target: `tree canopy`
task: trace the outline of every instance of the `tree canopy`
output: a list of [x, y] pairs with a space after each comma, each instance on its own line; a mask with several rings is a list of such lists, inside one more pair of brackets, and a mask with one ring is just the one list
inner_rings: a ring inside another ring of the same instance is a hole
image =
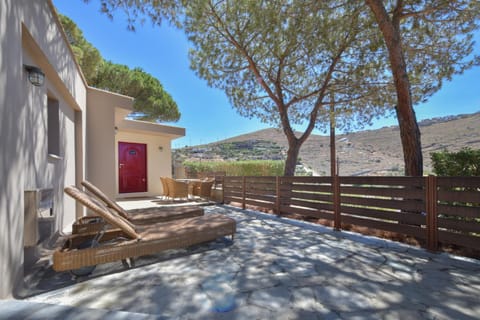
[[156, 121], [178, 121], [180, 114], [177, 105], [173, 99], [163, 88], [159, 80], [144, 71], [140, 68], [131, 69], [127, 66], [113, 63], [109, 61], [103, 61], [95, 79], [95, 87], [135, 97], [135, 111], [131, 116], [139, 120]]
[[64, 15], [58, 14], [59, 18], [64, 30], [71, 47], [86, 79], [88, 84], [92, 85], [95, 81], [97, 73], [103, 61], [103, 59], [99, 51], [89, 42], [84, 38], [83, 33], [71, 19]]
[[176, 103], [170, 95], [164, 89], [160, 81], [140, 68], [131, 69], [127, 66], [104, 60], [98, 50], [84, 38], [83, 33], [71, 19], [63, 15], [59, 15], [60, 20], [64, 29], [71, 47], [89, 85], [102, 89], [130, 96], [135, 98], [134, 106], [135, 112], [129, 116], [136, 119], [156, 122], [165, 121], [178, 121], [181, 116]]
[[[372, 117], [382, 115], [390, 110], [387, 97], [381, 94], [386, 91], [378, 88], [388, 85], [382, 73], [376, 72], [383, 69], [382, 59], [377, 59], [379, 40], [368, 26], [372, 23], [362, 12], [364, 6], [353, 3], [335, 7], [331, 2], [279, 1], [269, 2], [251, 1], [201, 1], [188, 3], [184, 28], [194, 46], [190, 53], [191, 68], [211, 86], [224, 90], [231, 102], [242, 116], [258, 118], [265, 122], [282, 127], [289, 143], [284, 175], [293, 175], [300, 147], [315, 127], [323, 128], [327, 126], [329, 119], [330, 102], [336, 105], [337, 118], [344, 119], [343, 124], [351, 124], [352, 117], [364, 120], [358, 124], [370, 121]], [[307, 126], [300, 136], [295, 135], [294, 124]]]
[[191, 68], [211, 86], [224, 90], [239, 113], [247, 117], [256, 117], [268, 123], [280, 124], [282, 120], [279, 114], [278, 104], [284, 104], [289, 121], [293, 125], [308, 122], [313, 108], [318, 107], [318, 121], [314, 124], [319, 128], [324, 128], [328, 115], [328, 108], [322, 108], [330, 104], [332, 96], [340, 116], [346, 116], [345, 126], [352, 124], [349, 117], [356, 112], [367, 121], [373, 116], [382, 114], [385, 110], [381, 108], [370, 110], [365, 105], [385, 107], [383, 100], [388, 96], [379, 96], [378, 87], [388, 85], [383, 75], [376, 70], [384, 68], [378, 58], [380, 38], [365, 27], [371, 22], [359, 16], [361, 7], [354, 4], [338, 8], [328, 4], [310, 3], [303, 1], [277, 2], [233, 1], [202, 1], [189, 4], [184, 27], [194, 47], [190, 52]]
[[479, 1], [460, 0], [454, 1], [436, 0], [432, 1], [398, 0], [385, 1], [379, 0], [366, 0], [377, 22], [388, 49], [388, 58], [396, 91], [397, 101], [396, 110], [404, 156], [406, 175], [422, 176], [423, 172], [423, 161], [421, 147], [420, 133], [413, 108], [414, 104], [426, 100], [441, 87], [442, 82], [480, 62], [479, 57], [471, 55], [473, 50], [473, 31], [478, 28], [478, 20], [480, 12], [480, 5]]
[[399, 31], [405, 57], [407, 70], [410, 80], [413, 104], [424, 102], [442, 87], [445, 80], [451, 80], [453, 75], [462, 73], [473, 66], [480, 65], [480, 57], [478, 53], [474, 53], [474, 32], [479, 29], [480, 9], [480, 2], [475, 0], [432, 0], [428, 1], [408, 0], [386, 1], [385, 8], [393, 21], [398, 20]]
[[[325, 105], [333, 104], [340, 126], [367, 123], [374, 117], [378, 117], [395, 110], [399, 122], [407, 174], [421, 175], [422, 169], [420, 134], [413, 109], [414, 104], [425, 101], [441, 87], [443, 82], [480, 62], [479, 57], [473, 55], [473, 31], [478, 29], [480, 2], [475, 0], [437, 0], [429, 1], [407, 0], [368, 0], [364, 3], [352, 1], [206, 1], [159, 1], [100, 0], [103, 12], [111, 16], [115, 10], [121, 9], [127, 13], [130, 29], [138, 21], [146, 18], [157, 24], [166, 19], [184, 28], [194, 46], [190, 55], [192, 69], [211, 86], [224, 90], [239, 113], [247, 117], [257, 117], [266, 122], [277, 123], [282, 126], [293, 153], [287, 160], [286, 174], [296, 159], [294, 154], [309, 135], [314, 126], [321, 127], [325, 122]], [[293, 134], [292, 125], [306, 122], [306, 129], [299, 138]]]

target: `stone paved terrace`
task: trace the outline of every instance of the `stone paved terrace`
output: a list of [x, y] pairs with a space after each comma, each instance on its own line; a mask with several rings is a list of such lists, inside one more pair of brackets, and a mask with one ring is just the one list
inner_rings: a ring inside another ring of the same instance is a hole
[[206, 213], [219, 212], [233, 217], [237, 222], [237, 232], [234, 242], [223, 240], [186, 250], [138, 259], [136, 268], [124, 270], [120, 262], [97, 267], [93, 275], [85, 279], [72, 280], [68, 273], [54, 274], [46, 272], [44, 278], [37, 285], [37, 289], [49, 289], [29, 297], [19, 303], [38, 303], [38, 308], [31, 315], [32, 319], [42, 318], [48, 305], [64, 310], [58, 313], [64, 318], [88, 318], [129, 319], [346, 319], [480, 319], [480, 261], [443, 254], [433, 254], [424, 250], [386, 240], [358, 235], [347, 232], [336, 232], [321, 226], [239, 209], [229, 206], [205, 206]]

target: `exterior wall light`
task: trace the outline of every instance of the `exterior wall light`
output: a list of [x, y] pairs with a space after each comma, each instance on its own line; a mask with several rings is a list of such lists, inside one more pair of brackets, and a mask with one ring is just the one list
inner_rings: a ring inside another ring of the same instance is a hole
[[35, 66], [25, 65], [24, 66], [25, 69], [28, 73], [28, 78], [31, 84], [35, 86], [42, 86], [44, 83], [45, 75], [43, 71], [39, 68]]

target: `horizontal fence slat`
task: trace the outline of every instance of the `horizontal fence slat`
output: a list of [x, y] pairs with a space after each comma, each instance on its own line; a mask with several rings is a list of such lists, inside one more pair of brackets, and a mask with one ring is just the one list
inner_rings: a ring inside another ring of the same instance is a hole
[[468, 218], [480, 218], [480, 208], [478, 207], [467, 207], [461, 206], [447, 205], [439, 204], [437, 207], [437, 214], [451, 215]]
[[242, 192], [242, 187], [240, 186], [233, 186], [226, 184], [225, 183], [222, 187], [222, 189], [225, 191], [223, 192], [231, 190], [233, 191]]
[[318, 201], [333, 201], [333, 199], [332, 195], [326, 194], [303, 193], [300, 192], [292, 192], [290, 195], [291, 198], [293, 198]]
[[262, 195], [270, 195], [276, 197], [276, 194], [275, 190], [262, 190], [246, 189], [245, 192], [247, 194], [251, 194], [251, 195], [255, 194]]
[[274, 209], [275, 205], [275, 204], [270, 202], [266, 202], [250, 199], [245, 199], [245, 204], [255, 206], [266, 209]]
[[292, 192], [290, 191], [286, 191], [286, 190], [284, 191], [280, 191], [279, 194], [280, 198], [290, 198], [292, 194]]
[[302, 191], [323, 192], [328, 192], [326, 193], [332, 192], [332, 187], [329, 185], [322, 185], [302, 184], [294, 184], [290, 186], [288, 186], [288, 187], [284, 185], [280, 187], [280, 190], [287, 190]]
[[225, 177], [224, 178], [224, 183], [238, 183], [243, 181], [243, 177], [227, 176]]
[[224, 197], [230, 197], [228, 196], [237, 197], [242, 197], [242, 194], [244, 193], [238, 192], [232, 192], [224, 191]]
[[289, 197], [295, 194], [296, 195], [300, 194], [311, 195], [330, 196], [331, 196], [334, 194], [330, 192], [312, 192], [296, 190], [280, 190], [279, 193], [280, 197]]
[[280, 212], [283, 213], [292, 214], [296, 214], [308, 217], [312, 217], [320, 219], [330, 220], [333, 221], [334, 216], [332, 212], [323, 211], [311, 210], [303, 208], [288, 206], [281, 206], [280, 208]]
[[242, 188], [236, 188], [228, 186], [224, 186], [223, 188], [224, 192], [230, 191], [233, 192], [237, 192], [241, 193], [242, 192]]
[[480, 223], [473, 220], [467, 221], [455, 219], [441, 218], [440, 216], [438, 219], [438, 226], [441, 228], [463, 232], [471, 232], [478, 233], [480, 236]]
[[245, 198], [247, 199], [251, 199], [264, 201], [273, 202], [273, 204], [276, 200], [276, 197], [271, 195], [270, 196], [266, 195], [263, 195], [246, 193]]
[[414, 211], [425, 211], [424, 204], [423, 202], [414, 200], [391, 200], [374, 198], [358, 197], [351, 197], [341, 195], [341, 205], [357, 205], [369, 207], [373, 207], [391, 209], [396, 209]]
[[255, 194], [264, 195], [271, 195], [276, 196], [276, 190], [272, 190], [258, 189], [245, 189], [245, 193]]
[[280, 177], [280, 182], [281, 184], [294, 182], [295, 183], [322, 183], [331, 184], [333, 178], [329, 177], [318, 177], [309, 176], [311, 177], [305, 176], [301, 176], [303, 177], [297, 176], [293, 176], [295, 177]]
[[466, 190], [462, 191], [444, 190], [439, 190], [438, 193], [438, 200], [441, 201], [454, 201], [459, 202], [474, 203], [479, 204], [480, 202], [480, 192], [474, 191], [470, 191]]
[[260, 188], [250, 187], [246, 187], [245, 190], [247, 192], [258, 192], [267, 193], [276, 194], [276, 189], [274, 188]]
[[246, 181], [245, 186], [248, 190], [248, 188], [257, 189], [271, 189], [275, 190], [276, 189], [276, 185], [275, 182], [271, 183], [259, 183], [248, 181]]
[[436, 177], [437, 182], [437, 186], [442, 188], [443, 187], [451, 188], [452, 187], [467, 187], [480, 189], [480, 177]]
[[328, 203], [314, 202], [300, 200], [292, 199], [287, 203], [283, 202], [282, 205], [287, 204], [292, 205], [309, 208], [320, 210], [333, 210], [333, 205], [332, 203]]
[[226, 203], [233, 202], [237, 202], [241, 203], [243, 200], [242, 198], [228, 197], [224, 197], [224, 202]]
[[250, 176], [244, 176], [245, 179], [256, 180], [275, 180], [276, 178], [276, 176], [257, 176], [254, 175]]
[[224, 193], [223, 197], [224, 199], [224, 201], [229, 198], [242, 199], [242, 196], [240, 195], [230, 194]]
[[260, 177], [245, 177], [245, 182], [248, 184], [275, 184], [276, 182], [276, 178], [274, 177], [262, 177], [258, 176]]
[[423, 189], [399, 188], [383, 187], [385, 188], [371, 187], [359, 187], [345, 186], [341, 186], [339, 191], [343, 194], [353, 194], [366, 195], [377, 196], [394, 197], [403, 198], [424, 199], [425, 195], [425, 191]]
[[363, 176], [353, 177], [339, 176], [341, 186], [345, 184], [362, 185], [396, 185], [414, 187], [419, 186], [423, 186], [425, 182], [424, 177], [393, 177], [371, 176]]
[[342, 223], [353, 224], [355, 225], [368, 227], [376, 229], [389, 231], [413, 236], [422, 239], [426, 239], [426, 231], [419, 227], [402, 224], [391, 223], [375, 220], [363, 219], [350, 216], [342, 216]]
[[418, 225], [426, 225], [426, 217], [420, 214], [399, 212], [391, 212], [379, 210], [370, 209], [355, 207], [341, 206], [341, 210], [342, 214], [348, 214], [379, 219], [382, 219], [395, 221], [399, 221], [403, 223]]
[[241, 181], [237, 183], [228, 182], [224, 182], [223, 185], [224, 188], [236, 188], [234, 189], [242, 188], [242, 183]]
[[476, 236], [469, 235], [439, 230], [438, 235], [439, 242], [446, 244], [453, 244], [462, 246], [474, 249], [480, 248], [480, 237]]

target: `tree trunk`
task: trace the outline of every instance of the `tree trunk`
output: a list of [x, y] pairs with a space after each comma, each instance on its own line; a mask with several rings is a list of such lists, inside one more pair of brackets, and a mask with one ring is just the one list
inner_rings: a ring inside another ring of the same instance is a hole
[[299, 153], [300, 149], [302, 143], [301, 143], [296, 139], [288, 139], [289, 141], [289, 148], [287, 152], [287, 156], [285, 164], [284, 175], [285, 176], [294, 176]]
[[333, 177], [337, 174], [336, 161], [336, 145], [335, 141], [336, 137], [335, 136], [335, 106], [333, 103], [334, 99], [332, 95], [332, 97], [330, 107], [330, 162], [331, 174], [330, 172], [331, 177]]
[[366, 0], [367, 4], [373, 12], [383, 36], [389, 52], [389, 58], [392, 72], [397, 93], [397, 100], [396, 113], [400, 130], [400, 134], [404, 157], [405, 169], [405, 175], [410, 176], [423, 176], [423, 159], [422, 155], [420, 133], [413, 108], [410, 89], [410, 85], [403, 51], [400, 33], [400, 26], [401, 2], [398, 2], [391, 20], [389, 17], [382, 0]]
[[423, 159], [421, 147], [421, 138], [419, 128], [414, 113], [413, 108], [407, 108], [406, 106], [399, 103], [399, 105], [396, 109], [397, 117], [399, 122], [400, 134], [404, 156], [405, 170], [405, 176], [423, 176]]
[[393, 37], [385, 38], [389, 48], [389, 53], [392, 72], [397, 93], [397, 102], [396, 113], [399, 125], [401, 139], [404, 157], [405, 169], [405, 175], [410, 176], [423, 176], [423, 163], [420, 133], [413, 107], [411, 96], [409, 79], [406, 69], [406, 65], [400, 40], [398, 34]]

